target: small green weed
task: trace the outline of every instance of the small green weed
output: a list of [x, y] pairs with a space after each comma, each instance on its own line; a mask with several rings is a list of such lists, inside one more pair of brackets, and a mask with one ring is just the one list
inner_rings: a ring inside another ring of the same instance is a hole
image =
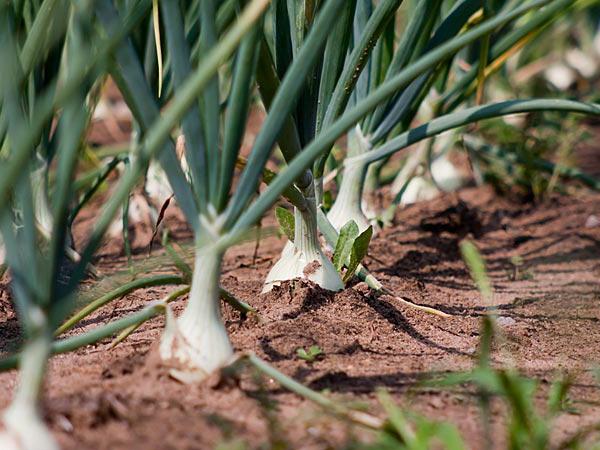
[[313, 345], [309, 347], [308, 351], [303, 348], [298, 348], [296, 352], [298, 358], [310, 363], [314, 362], [319, 356], [323, 355], [323, 351], [318, 345]]

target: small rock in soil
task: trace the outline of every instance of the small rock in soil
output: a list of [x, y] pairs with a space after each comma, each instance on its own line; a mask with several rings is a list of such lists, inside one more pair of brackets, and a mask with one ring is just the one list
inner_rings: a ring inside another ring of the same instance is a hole
[[499, 326], [506, 327], [513, 326], [517, 323], [515, 319], [514, 319], [510, 317], [502, 316], [497, 319], [497, 323]]
[[586, 220], [585, 225], [586, 228], [592, 228], [600, 226], [600, 219], [598, 216], [594, 215], [590, 215]]

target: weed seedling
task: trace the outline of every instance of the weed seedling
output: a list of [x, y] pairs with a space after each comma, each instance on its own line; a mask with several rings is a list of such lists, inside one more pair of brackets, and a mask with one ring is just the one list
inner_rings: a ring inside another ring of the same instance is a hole
[[522, 257], [518, 255], [510, 257], [511, 270], [511, 274], [510, 276], [512, 281], [529, 280], [533, 278], [533, 273], [531, 270], [524, 268], [524, 261]]
[[323, 352], [318, 345], [311, 345], [308, 351], [301, 347], [297, 349], [296, 353], [299, 358], [309, 363], [313, 362], [321, 355], [323, 355]]

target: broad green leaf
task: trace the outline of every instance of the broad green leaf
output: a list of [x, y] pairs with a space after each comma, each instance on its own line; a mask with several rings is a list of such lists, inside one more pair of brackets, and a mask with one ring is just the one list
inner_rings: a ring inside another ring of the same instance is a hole
[[373, 230], [372, 225], [358, 236], [355, 240], [353, 245], [347, 272], [346, 273], [343, 280], [345, 283], [351, 279], [362, 260], [366, 255], [368, 250], [369, 244], [373, 234]]
[[339, 237], [337, 241], [333, 257], [333, 262], [336, 269], [340, 271], [350, 256], [356, 239], [359, 235], [359, 230], [355, 221], [349, 220], [340, 230]]
[[276, 217], [283, 233], [287, 236], [290, 241], [294, 241], [295, 229], [295, 221], [294, 214], [288, 210], [281, 207], [277, 207], [275, 211]]

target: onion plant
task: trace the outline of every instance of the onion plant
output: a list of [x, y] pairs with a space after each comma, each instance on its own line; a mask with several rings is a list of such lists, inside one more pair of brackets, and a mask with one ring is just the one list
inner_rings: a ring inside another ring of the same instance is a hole
[[[298, 209], [294, 245], [307, 255], [302, 272], [305, 277], [315, 272], [304, 270], [322, 255], [315, 230], [320, 217], [314, 192], [319, 193], [320, 183], [314, 184], [311, 168], [320, 176], [317, 158], [324, 157], [337, 139], [349, 130], [375, 123], [377, 109], [463, 48], [535, 8], [556, 4], [559, 0], [534, 0], [489, 18], [430, 49], [408, 65], [391, 74], [363, 96], [351, 99], [359, 78], [345, 75], [360, 73], [365, 61], [352, 57], [342, 66], [348, 43], [335, 58], [336, 42], [329, 31], [341, 27], [347, 38], [357, 5], [340, 0], [329, 0], [308, 15], [306, 9], [297, 16], [305, 19], [301, 27], [290, 26], [290, 9], [286, 9], [290, 47], [278, 49], [279, 39], [271, 41], [264, 37], [262, 18], [269, 0], [252, 0], [221, 27], [219, 19], [230, 2], [207, 0], [185, 6], [174, 0], [160, 1], [160, 20], [166, 45], [160, 95], [157, 78], [143, 69], [148, 61], [130, 30], [150, 13], [149, 1], [126, 6], [106, 0], [93, 3], [95, 15], [77, 14], [78, 23], [99, 25], [93, 44], [79, 37], [80, 31], [65, 31], [61, 55], [69, 55], [69, 43], [91, 46], [78, 54], [87, 57], [85, 62], [75, 60], [65, 67], [64, 82], [52, 85], [24, 114], [15, 95], [26, 95], [22, 85], [29, 70], [22, 69], [3, 82], [2, 112], [3, 148], [8, 162], [0, 172], [0, 198], [3, 202], [3, 234], [16, 297], [22, 296], [25, 319], [30, 311], [40, 311], [44, 321], [30, 332], [44, 345], [30, 361], [26, 347], [22, 357], [24, 379], [40, 378], [47, 354], [58, 347], [49, 345], [53, 328], [68, 310], [69, 301], [114, 215], [147, 168], [151, 159], [156, 156], [195, 235], [195, 259], [188, 304], [183, 314], [176, 320], [170, 312], [159, 352], [174, 369], [173, 374], [186, 381], [196, 381], [229, 362], [234, 354], [219, 313], [219, 276], [224, 253], [259, 220], [283, 194]], [[57, 132], [49, 135], [66, 141], [58, 147], [56, 184], [50, 197], [53, 215], [52, 264], [44, 263], [44, 273], [59, 274], [64, 266], [65, 227], [72, 190], [71, 181], [80, 140], [87, 118], [86, 90], [111, 54], [108, 71], [118, 85], [140, 128], [132, 159], [111, 198], [105, 204], [94, 229], [66, 281], [49, 275], [47, 289], [40, 295], [29, 273], [22, 274], [25, 262], [41, 261], [44, 248], [37, 245], [31, 176], [42, 137], [60, 107]], [[446, 130], [489, 117], [533, 110], [557, 109], [599, 114], [598, 106], [574, 102], [545, 100], [524, 100], [479, 107], [442, 116], [421, 127], [398, 134], [383, 145], [351, 158], [347, 164], [377, 161], [406, 146]], [[235, 173], [255, 75], [268, 113], [236, 183]], [[390, 11], [398, 7], [398, 2], [379, 2], [350, 54], [370, 48]], [[12, 15], [4, 5], [1, 18], [11, 25], [2, 29], [4, 59], [25, 66], [12, 29]], [[255, 198], [266, 164], [277, 142], [288, 163]], [[172, 134], [176, 130], [185, 136], [186, 171], [177, 158]], [[231, 82], [225, 83], [218, 70], [233, 54]], [[156, 313], [158, 306], [154, 305], [134, 320], [128, 317], [126, 328]], [[274, 2], [272, 16], [283, 15], [282, 3]], [[336, 79], [350, 80], [337, 91]], [[337, 70], [321, 70], [335, 61]], [[82, 122], [79, 134], [73, 125]], [[29, 388], [24, 396], [32, 402]]]
[[[0, 128], [2, 169], [0, 174], [5, 184], [1, 187], [0, 227], [13, 297], [24, 337], [19, 382], [12, 403], [2, 415], [3, 429], [0, 433], [0, 446], [4, 449], [56, 449], [56, 445], [40, 416], [38, 404], [47, 358], [50, 353], [53, 329], [68, 309], [71, 296], [65, 285], [78, 282], [85, 273], [87, 262], [80, 259], [70, 247], [69, 228], [70, 204], [74, 194], [72, 182], [81, 143], [90, 116], [87, 97], [98, 71], [90, 70], [98, 59], [97, 51], [111, 47], [104, 39], [93, 45], [89, 38], [93, 28], [85, 6], [73, 7], [62, 1], [47, 1], [36, 7], [31, 4], [3, 3], [0, 7], [0, 53], [5, 69], [0, 86]], [[48, 179], [50, 163], [56, 166], [52, 192], [49, 196]], [[69, 279], [71, 263], [82, 265], [80, 276]], [[94, 53], [91, 67], [85, 56]]]
[[[482, 2], [465, 0], [457, 2], [448, 12], [443, 11], [445, 4], [438, 0], [419, 0], [407, 15], [407, 23], [394, 50], [394, 29], [385, 29], [378, 34], [369, 35], [368, 45], [355, 35], [367, 8], [359, 13], [358, 7], [354, 21], [354, 40], [333, 94], [332, 101], [328, 104], [323, 123], [326, 127], [346, 108], [351, 108], [355, 102], [401, 74], [418, 71], [419, 75], [398, 92], [373, 109], [348, 134], [348, 156], [342, 164], [343, 176], [336, 200], [329, 213], [328, 218], [338, 229], [349, 220], [353, 220], [364, 228], [370, 223], [363, 209], [363, 196], [366, 178], [370, 166], [384, 164], [392, 153], [380, 159], [371, 158], [365, 155], [387, 143], [408, 129], [425, 103], [429, 103], [433, 116], [424, 122], [462, 107], [477, 93], [477, 86], [504, 63], [509, 56], [540, 33], [559, 16], [573, 8], [573, 2], [562, 0], [542, 2], [535, 14], [529, 14], [530, 5], [507, 1], [503, 2], [484, 2], [487, 6], [482, 10]], [[421, 150], [412, 162], [414, 167], [406, 166], [396, 182], [394, 195], [418, 188], [407, 184], [421, 165], [447, 172], [437, 176], [429, 175], [430, 181], [422, 181], [436, 191], [436, 179], [451, 178], [449, 185], [456, 185], [453, 167], [442, 158], [435, 166], [435, 148], [432, 142]], [[465, 72], [455, 61], [468, 56], [467, 51], [459, 48], [476, 48], [473, 42], [456, 48], [425, 70], [418, 68], [441, 49], [452, 47], [481, 26], [494, 21], [503, 21], [503, 32], [496, 33], [492, 30], [480, 35], [481, 42], [490, 41], [490, 45], [473, 54], [471, 69]], [[321, 181], [326, 165], [327, 153], [317, 160], [314, 168], [318, 197], [322, 191]], [[376, 19], [376, 8], [364, 27]]]
[[[59, 0], [45, 0], [36, 7], [30, 2], [3, 2], [0, 6], [0, 54], [5, 65], [0, 84], [0, 158], [0, 227], [13, 297], [24, 336], [23, 347], [19, 357], [20, 380], [12, 403], [2, 416], [0, 447], [4, 449], [44, 450], [58, 448], [40, 418], [38, 404], [47, 357], [58, 348], [68, 349], [71, 344], [52, 345], [53, 331], [70, 311], [75, 290], [87, 273], [90, 261], [114, 215], [144, 171], [150, 157], [159, 152], [170, 127], [155, 144], [149, 143], [140, 151], [101, 214], [80, 257], [69, 259], [68, 235], [73, 213], [80, 206], [75, 200], [74, 171], [91, 112], [93, 84], [102, 80], [111, 55], [149, 10], [150, 1], [131, 1], [108, 33], [99, 31], [90, 3], [74, 4]], [[207, 56], [195, 74], [187, 81], [185, 90], [201, 91], [236, 47], [260, 12], [255, 1]], [[171, 111], [181, 109], [188, 101], [174, 100]], [[47, 185], [49, 167], [53, 167], [52, 190]], [[157, 313], [155, 306], [143, 313], [143, 317]]]
[[[389, 143], [381, 146], [383, 151], [374, 150], [348, 159], [344, 164], [367, 164], [384, 159], [400, 149], [427, 137], [436, 135], [457, 125], [441, 128], [426, 137], [410, 131], [398, 135], [398, 139], [390, 138], [390, 133], [400, 133], [393, 129], [402, 125], [400, 119], [413, 117], [416, 109], [413, 99], [427, 91], [421, 88], [436, 79], [430, 73], [462, 48], [489, 34], [498, 27], [513, 23], [517, 19], [524, 17], [533, 8], [544, 7], [526, 24], [517, 28], [491, 50], [497, 59], [506, 52], [521, 38], [552, 19], [560, 9], [569, 5], [560, 1], [529, 2], [515, 7], [514, 3], [504, 10], [463, 33], [462, 29], [470, 14], [478, 11], [479, 3], [464, 1], [457, 4], [431, 39], [423, 55], [404, 67], [391, 72], [384, 81], [355, 105], [349, 104], [352, 88], [356, 83], [364, 60], [353, 65], [345, 65], [341, 76], [333, 78], [340, 81], [336, 88], [339, 95], [326, 104], [331, 112], [329, 116], [324, 115], [322, 132], [297, 155], [292, 160], [288, 168], [280, 176], [300, 176], [310, 158], [322, 157], [315, 167], [317, 194], [320, 189], [320, 174], [327, 150], [340, 133], [356, 125], [365, 115], [372, 127], [379, 123], [379, 139], [389, 139]], [[540, 107], [573, 110], [595, 114], [596, 106], [568, 103], [526, 101], [520, 105], [523, 112]], [[393, 102], [389, 114], [375, 107], [386, 101], [402, 88], [407, 88], [398, 96], [397, 103]], [[262, 199], [283, 188], [285, 182], [278, 177], [256, 204], [263, 206]], [[513, 103], [492, 105], [489, 111], [496, 115], [508, 114]], [[471, 72], [460, 79], [461, 83], [476, 80], [476, 75]], [[457, 112], [452, 122], [471, 123]], [[461, 91], [449, 90], [449, 94], [460, 97]], [[470, 120], [477, 121], [479, 114], [474, 114]], [[339, 98], [339, 105], [336, 110], [335, 98]], [[247, 215], [254, 217], [252, 207]], [[344, 104], [349, 107], [340, 114]], [[398, 146], [404, 139], [409, 142]], [[427, 130], [428, 126], [424, 125], [420, 130]], [[400, 49], [413, 48], [401, 45]], [[378, 111], [382, 118], [377, 120]], [[336, 43], [345, 41], [338, 38]], [[317, 118], [317, 131], [320, 122]], [[355, 204], [359, 204], [360, 200], [356, 199]], [[349, 74], [345, 79], [343, 73]], [[482, 108], [478, 113], [486, 110]]]
[[[193, 97], [200, 89], [185, 91], [185, 81], [194, 70], [193, 48], [211, 49], [220, 37], [216, 25], [217, 11], [215, 2], [203, 2], [195, 15], [181, 9], [177, 1], [162, 1], [160, 10], [166, 44], [168, 82], [162, 91], [173, 99], [160, 119], [158, 89], [143, 72], [143, 59], [130, 40], [119, 49], [110, 72], [128, 103], [140, 128], [140, 148], [165, 145], [172, 154], [173, 144], [168, 138], [171, 130], [180, 123], [186, 144], [185, 153], [189, 171], [189, 179], [177, 160], [160, 160], [195, 235], [196, 255], [188, 307], [176, 321], [170, 314], [160, 350], [162, 357], [176, 367], [172, 374], [185, 381], [199, 380], [231, 360], [232, 349], [220, 318], [218, 295], [220, 266], [225, 250], [249, 229], [282, 194], [293, 201], [298, 210], [296, 217], [296, 249], [297, 261], [289, 278], [317, 273], [323, 284], [338, 289], [343, 286], [338, 273], [322, 254], [317, 237], [317, 223], [312, 176], [307, 170], [312, 160], [301, 161], [312, 143], [303, 147], [303, 142], [317, 142], [317, 133], [305, 130], [302, 135], [294, 118], [307, 79], [327, 44], [328, 34], [346, 3], [340, 0], [329, 0], [315, 13], [305, 35], [296, 34], [295, 45], [297, 57], [290, 60], [280, 84], [273, 75], [274, 84], [264, 84], [270, 66], [261, 64], [257, 76], [268, 113], [237, 183], [233, 185], [234, 168], [239, 156], [241, 135], [246, 118], [256, 63], [268, 57], [260, 23], [255, 25], [242, 44], [234, 59], [230, 89], [222, 107], [219, 96], [221, 81], [218, 76], [211, 79], [197, 103]], [[290, 177], [284, 172], [275, 177], [267, 190], [250, 203], [276, 141], [290, 164], [289, 171], [298, 160], [304, 166]], [[119, 16], [119, 11], [108, 1], [98, 2], [97, 12], [108, 31]], [[256, 0], [247, 6], [256, 19], [267, 3]], [[189, 20], [200, 23], [201, 33], [194, 36]], [[330, 134], [321, 144], [324, 149], [332, 143]], [[334, 141], [349, 125], [344, 125], [333, 136]]]
[[[370, 276], [339, 243], [337, 232], [320, 210], [323, 174], [328, 153], [336, 141], [349, 131], [351, 151], [344, 163], [347, 188], [341, 187], [338, 199], [342, 220], [330, 215], [342, 234], [356, 235], [368, 222], [361, 221], [360, 200], [368, 165], [382, 161], [410, 145], [479, 120], [510, 114], [554, 110], [600, 115], [600, 105], [556, 99], [526, 99], [499, 102], [455, 110], [469, 99], [485, 68], [498, 62], [526, 37], [544, 27], [572, 3], [566, 0], [507, 1], [496, 14], [485, 10], [481, 20], [470, 20], [481, 8], [481, 0], [459, 0], [447, 14], [441, 14], [441, 0], [419, 0], [396, 49], [394, 13], [400, 6], [400, 0], [362, 1], [335, 0], [295, 2], [252, 0], [245, 2], [205, 0], [186, 3], [175, 0], [162, 0], [152, 16], [150, 0], [69, 3], [64, 0], [43, 0], [36, 9], [31, 2], [0, 3], [0, 55], [7, 68], [0, 81], [0, 228], [14, 299], [25, 338], [20, 357], [20, 381], [13, 402], [3, 415], [0, 447], [43, 450], [57, 447], [39, 415], [38, 402], [48, 356], [131, 328], [166, 309], [167, 323], [159, 353], [178, 379], [196, 382], [231, 361], [234, 352], [220, 316], [220, 269], [225, 252], [245, 235], [283, 195], [295, 206], [294, 238], [273, 270], [270, 284], [297, 277], [308, 278], [333, 291], [344, 287], [337, 269], [344, 265], [364, 279]], [[189, 298], [185, 311], [177, 319], [165, 304], [186, 288], [91, 335], [52, 342], [54, 331], [71, 309], [75, 293], [109, 225], [153, 160], [159, 162], [194, 234], [194, 263]], [[69, 226], [80, 207], [73, 182], [76, 164], [93, 106], [90, 93], [108, 72], [113, 77], [134, 117], [138, 130], [127, 166], [112, 196], [107, 200], [80, 255], [74, 256], [69, 247]], [[268, 113], [239, 175], [240, 149], [255, 82]], [[480, 52], [480, 61], [450, 85], [447, 75], [455, 54], [475, 42], [490, 40], [489, 52]], [[443, 92], [434, 118], [416, 128], [409, 128], [425, 95], [436, 82]], [[343, 255], [331, 264], [320, 247], [317, 223], [333, 247], [342, 247]], [[265, 167], [277, 143], [288, 165], [267, 178]], [[184, 135], [186, 167], [177, 157], [173, 135]], [[159, 25], [165, 46], [159, 54], [150, 43]], [[271, 3], [272, 35], [265, 31], [264, 13]], [[229, 80], [220, 69], [226, 65], [232, 70]], [[269, 185], [256, 195], [261, 179]]]
[[[292, 161], [314, 143], [318, 143], [322, 130], [326, 130], [345, 112], [364, 99], [368, 104], [378, 89], [395, 78], [416, 71], [417, 75], [398, 92], [394, 91], [376, 107], [371, 109], [353, 125], [348, 135], [348, 157], [343, 163], [344, 172], [337, 199], [327, 217], [338, 231], [349, 221], [354, 221], [363, 232], [371, 225], [362, 208], [362, 196], [369, 165], [363, 157], [407, 129], [431, 88], [445, 89], [454, 56], [463, 48], [474, 43], [463, 30], [480, 11], [481, 2], [465, 0], [456, 3], [447, 13], [443, 13], [441, 1], [424, 0], [417, 2], [398, 44], [394, 50], [396, 24], [393, 13], [402, 5], [400, 1], [383, 1], [373, 5], [370, 0], [345, 3], [315, 67], [304, 82], [305, 87], [279, 138], [279, 145], [287, 162]], [[291, 2], [278, 1], [273, 6], [273, 38], [269, 45], [263, 43], [257, 77], [263, 102], [269, 110], [274, 93], [293, 62], [304, 57], [297, 48], [312, 24], [315, 5], [298, 8]], [[499, 24], [510, 27], [526, 16], [533, 6], [545, 6], [538, 15], [507, 35], [491, 52], [496, 59], [501, 57], [525, 36], [554, 19], [558, 11], [567, 5], [564, 1], [547, 1], [520, 6], [511, 1], [495, 18], [496, 25], [485, 23], [480, 26], [489, 30], [476, 34], [486, 39]], [[306, 268], [311, 258], [300, 258], [304, 250], [293, 243], [305, 244], [297, 235], [293, 242], [288, 242], [280, 258], [267, 277], [265, 291], [281, 280], [306, 277]], [[326, 151], [316, 161], [313, 168], [317, 209], [322, 199], [322, 182], [327, 155]], [[317, 235], [307, 224], [314, 222], [305, 214], [299, 214], [296, 206], [296, 232], [309, 229], [311, 237]], [[311, 176], [307, 171], [296, 184], [302, 190]], [[452, 168], [451, 164], [442, 157], [434, 167]], [[446, 51], [441, 58], [434, 55], [443, 45], [454, 50]], [[318, 260], [325, 273], [329, 267], [328, 260]], [[449, 95], [460, 96], [465, 92], [458, 90], [449, 90]], [[478, 79], [468, 72], [460, 81]], [[433, 107], [438, 115], [443, 109], [441, 103]], [[454, 109], [461, 103], [456, 100], [448, 110]], [[314, 251], [314, 259], [320, 258], [320, 251]], [[312, 191], [306, 198], [312, 203]], [[487, 14], [484, 19], [492, 19], [492, 14]], [[457, 180], [451, 179], [449, 184], [455, 185]], [[426, 69], [417, 66], [429, 63]], [[458, 97], [463, 101], [469, 96]]]
[[[355, 79], [350, 76], [350, 90], [340, 89], [338, 101], [334, 89], [330, 103], [333, 113], [323, 115], [323, 124], [313, 132], [300, 129], [298, 119], [301, 94], [308, 93], [307, 80], [331, 34], [325, 32], [333, 28], [347, 3], [337, 0], [326, 1], [314, 16], [303, 14], [312, 24], [304, 36], [296, 29], [290, 55], [297, 44], [301, 42], [284, 73], [276, 76], [278, 65], [260, 65], [256, 74], [268, 113], [237, 182], [233, 183], [235, 165], [239, 155], [239, 141], [248, 110], [248, 103], [256, 61], [266, 61], [269, 55], [262, 39], [260, 22], [252, 26], [235, 57], [231, 87], [222, 107], [219, 96], [221, 78], [203, 77], [195, 84], [193, 48], [197, 46], [210, 54], [219, 47], [219, 34], [216, 30], [216, 2], [202, 2], [195, 21], [201, 21], [199, 43], [186, 34], [188, 14], [183, 14], [178, 2], [162, 1], [161, 8], [168, 58], [166, 69], [172, 84], [163, 88], [172, 98], [161, 116], [157, 91], [143, 74], [142, 61], [131, 42], [120, 48], [111, 71], [141, 127], [140, 148], [155, 151], [162, 146], [173, 148], [169, 133], [180, 123], [186, 142], [186, 157], [189, 168], [189, 182], [178, 161], [161, 161], [180, 204], [195, 234], [196, 256], [189, 302], [182, 316], [176, 319], [169, 314], [167, 329], [161, 343], [161, 356], [174, 367], [173, 375], [185, 381], [196, 381], [230, 361], [233, 351], [220, 317], [218, 298], [219, 273], [224, 251], [260, 219], [282, 194], [294, 199], [298, 209], [315, 207], [312, 197], [312, 175], [308, 172], [317, 158], [324, 155], [337, 139], [401, 90], [440, 65], [459, 50], [534, 9], [556, 4], [551, 0], [534, 0], [508, 9], [433, 47], [406, 67], [398, 70], [353, 105], [347, 105]], [[447, 130], [490, 117], [534, 110], [556, 109], [598, 114], [598, 106], [557, 100], [524, 100], [477, 107], [442, 116], [418, 128], [401, 133], [377, 148], [351, 158], [349, 162], [373, 162], [389, 156], [399, 149]], [[253, 200], [266, 163], [277, 141], [288, 163], [269, 183], [268, 187]], [[107, 0], [99, 3], [99, 14], [108, 30], [120, 14]], [[238, 21], [257, 20], [268, 2], [256, 0], [250, 3]], [[360, 68], [362, 63], [358, 61], [348, 73]], [[203, 95], [197, 101], [195, 96], [205, 88]], [[467, 1], [458, 4], [476, 7]], [[385, 127], [395, 126], [384, 119]], [[455, 27], [455, 35], [465, 23]], [[302, 218], [308, 223], [309, 214]]]
[[[565, 3], [546, 1], [533, 1], [501, 12], [453, 38], [443, 42], [385, 81], [356, 105], [348, 107], [342, 115], [316, 135], [315, 139], [302, 150], [270, 185], [253, 206], [241, 217], [242, 223], [252, 223], [256, 218], [256, 210], [267, 207], [285, 187], [285, 177], [299, 177], [315, 158], [324, 155], [338, 137], [353, 126], [371, 111], [376, 110], [377, 105], [387, 100], [396, 92], [407, 86], [465, 46], [490, 33], [497, 28], [523, 16], [533, 8], [547, 7], [537, 12], [536, 17], [547, 18], [557, 13], [557, 7], [564, 7]], [[451, 114], [441, 117], [413, 130], [409, 130], [390, 140], [379, 148], [349, 159], [344, 164], [361, 163], [370, 163], [385, 159], [399, 150], [419, 141], [446, 131], [484, 118], [510, 114], [517, 111], [524, 112], [543, 109], [569, 110], [592, 114], [597, 114], [597, 106], [578, 103], [553, 100], [526, 100], [491, 105]], [[528, 25], [516, 30], [516, 35], [527, 31]], [[323, 232], [329, 223], [323, 220]], [[326, 234], [333, 235], [330, 229]]]
[[[167, 326], [160, 347], [161, 356], [179, 369], [173, 372], [178, 378], [188, 381], [200, 379], [231, 360], [233, 351], [220, 317], [219, 304], [219, 273], [224, 252], [231, 243], [232, 233], [225, 237], [255, 190], [268, 157], [289, 114], [302, 85], [294, 80], [303, 80], [325, 40], [323, 32], [336, 20], [336, 8], [343, 2], [335, 0], [327, 4], [323, 13], [318, 15], [315, 27], [300, 50], [306, 57], [289, 68], [289, 83], [292, 92], [274, 97], [269, 114], [255, 143], [249, 160], [232, 195], [234, 171], [239, 154], [252, 91], [254, 75], [263, 37], [262, 22], [258, 21], [243, 42], [232, 63], [231, 85], [223, 108], [220, 97], [223, 80], [216, 76], [209, 81], [198, 103], [191, 98], [187, 110], [182, 113], [181, 131], [185, 137], [185, 155], [190, 172], [184, 173], [178, 160], [161, 160], [169, 181], [195, 235], [196, 254], [188, 306], [176, 321], [168, 313]], [[168, 79], [163, 88], [166, 96], [174, 96], [195, 67], [193, 48], [197, 47], [205, 51], [213, 48], [219, 39], [217, 1], [201, 2], [196, 11], [182, 9], [177, 1], [162, 1], [160, 15], [166, 42], [167, 68]], [[140, 128], [140, 138], [152, 131], [150, 127], [159, 117], [159, 107], [166, 99], [159, 97], [155, 84], [143, 71], [143, 58], [130, 40], [120, 48], [110, 72], [128, 103]], [[321, 254], [316, 235], [316, 219], [313, 202], [307, 201], [302, 212], [309, 227], [297, 227], [299, 241], [303, 241], [304, 255], [308, 260], [301, 269]], [[119, 13], [108, 0], [97, 5], [98, 15], [109, 30]], [[259, 13], [264, 10], [268, 1], [253, 1], [248, 6]], [[301, 199], [310, 198], [311, 179], [303, 187]], [[194, 24], [200, 24], [200, 34], [194, 34]], [[330, 262], [332, 274], [339, 280], [339, 275]]]

